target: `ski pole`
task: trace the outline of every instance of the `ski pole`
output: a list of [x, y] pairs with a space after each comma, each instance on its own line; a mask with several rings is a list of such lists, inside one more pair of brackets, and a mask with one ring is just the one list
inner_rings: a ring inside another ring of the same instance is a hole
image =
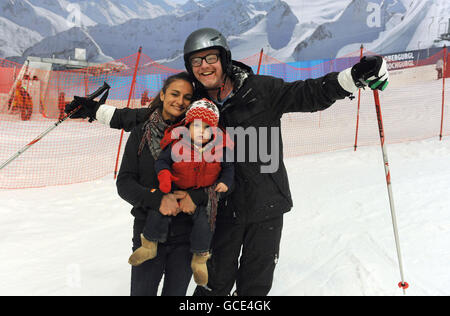
[[[127, 104], [127, 108], [129, 108], [131, 99], [135, 90], [136, 82], [136, 78], [138, 70], [142, 51], [142, 47], [139, 47], [136, 60], [132, 81], [130, 88], [130, 90]], [[119, 161], [122, 143], [124, 132], [123, 128], [121, 132], [116, 160], [115, 168], [114, 173], [114, 179], [118, 178], [117, 177], [119, 165]]]
[[[74, 109], [63, 118], [59, 120], [26, 145], [23, 147], [7, 160], [0, 165], [0, 170], [1, 170], [17, 158], [32, 146], [39, 141], [57, 127], [62, 123], [68, 118], [70, 117], [82, 107], [82, 105], [80, 105]], [[110, 87], [105, 81], [103, 86], [98, 89], [90, 95], [86, 99], [92, 100], [101, 95], [105, 91], [110, 89]], [[101, 98], [100, 103], [105, 102], [107, 97], [107, 93]]]
[[387, 152], [385, 144], [384, 129], [382, 120], [382, 116], [379, 95], [377, 90], [373, 90], [374, 97], [377, 116], [382, 151], [388, 192], [389, 198], [390, 208], [392, 220], [397, 253], [401, 279], [401, 282], [399, 282], [398, 286], [403, 289], [403, 294], [405, 294], [405, 290], [409, 287], [409, 283], [405, 282], [403, 268], [399, 237], [396, 216], [393, 197], [389, 165], [388, 161]]

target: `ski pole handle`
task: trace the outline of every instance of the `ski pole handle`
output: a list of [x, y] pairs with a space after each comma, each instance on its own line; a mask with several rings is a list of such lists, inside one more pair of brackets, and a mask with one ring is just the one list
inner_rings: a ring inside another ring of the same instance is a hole
[[86, 97], [90, 100], [92, 100], [99, 96], [105, 91], [110, 89], [110, 87], [107, 83], [106, 80], [101, 87], [100, 87], [95, 91], [91, 94]]
[[[106, 100], [108, 96], [110, 87], [105, 81], [104, 84], [91, 94], [85, 97], [85, 99], [89, 100], [93, 100], [97, 97], [103, 94], [103, 95], [99, 102], [98, 102], [100, 105], [105, 103]], [[75, 113], [81, 108], [81, 104], [80, 104], [66, 116], [68, 117], [72, 116]], [[94, 119], [91, 117], [88, 122], [92, 122]], [[75, 95], [74, 99], [75, 101], [77, 97]], [[107, 91], [106, 92], [106, 93], [103, 92]]]

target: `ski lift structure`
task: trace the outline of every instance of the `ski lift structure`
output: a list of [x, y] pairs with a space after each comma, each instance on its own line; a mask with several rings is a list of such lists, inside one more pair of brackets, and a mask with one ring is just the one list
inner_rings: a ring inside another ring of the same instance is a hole
[[445, 33], [440, 34], [439, 38], [434, 41], [436, 43], [438, 43], [444, 41], [450, 41], [450, 17], [447, 24], [447, 32]]

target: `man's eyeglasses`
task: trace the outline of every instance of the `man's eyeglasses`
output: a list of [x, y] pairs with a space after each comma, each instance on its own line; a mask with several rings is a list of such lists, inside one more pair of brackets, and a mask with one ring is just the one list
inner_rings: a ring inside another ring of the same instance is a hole
[[219, 59], [219, 54], [210, 54], [203, 57], [195, 57], [190, 60], [191, 64], [191, 66], [195, 67], [199, 67], [202, 63], [204, 59], [205, 60], [207, 64], [212, 64], [216, 63]]

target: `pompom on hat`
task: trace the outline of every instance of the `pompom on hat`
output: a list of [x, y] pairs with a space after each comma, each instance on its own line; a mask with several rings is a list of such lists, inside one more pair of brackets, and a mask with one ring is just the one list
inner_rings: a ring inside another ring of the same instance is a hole
[[219, 111], [217, 107], [214, 103], [209, 100], [204, 98], [200, 100], [193, 102], [186, 113], [185, 122], [186, 125], [196, 120], [200, 120], [212, 127], [217, 127], [219, 122], [219, 118], [220, 116]]

